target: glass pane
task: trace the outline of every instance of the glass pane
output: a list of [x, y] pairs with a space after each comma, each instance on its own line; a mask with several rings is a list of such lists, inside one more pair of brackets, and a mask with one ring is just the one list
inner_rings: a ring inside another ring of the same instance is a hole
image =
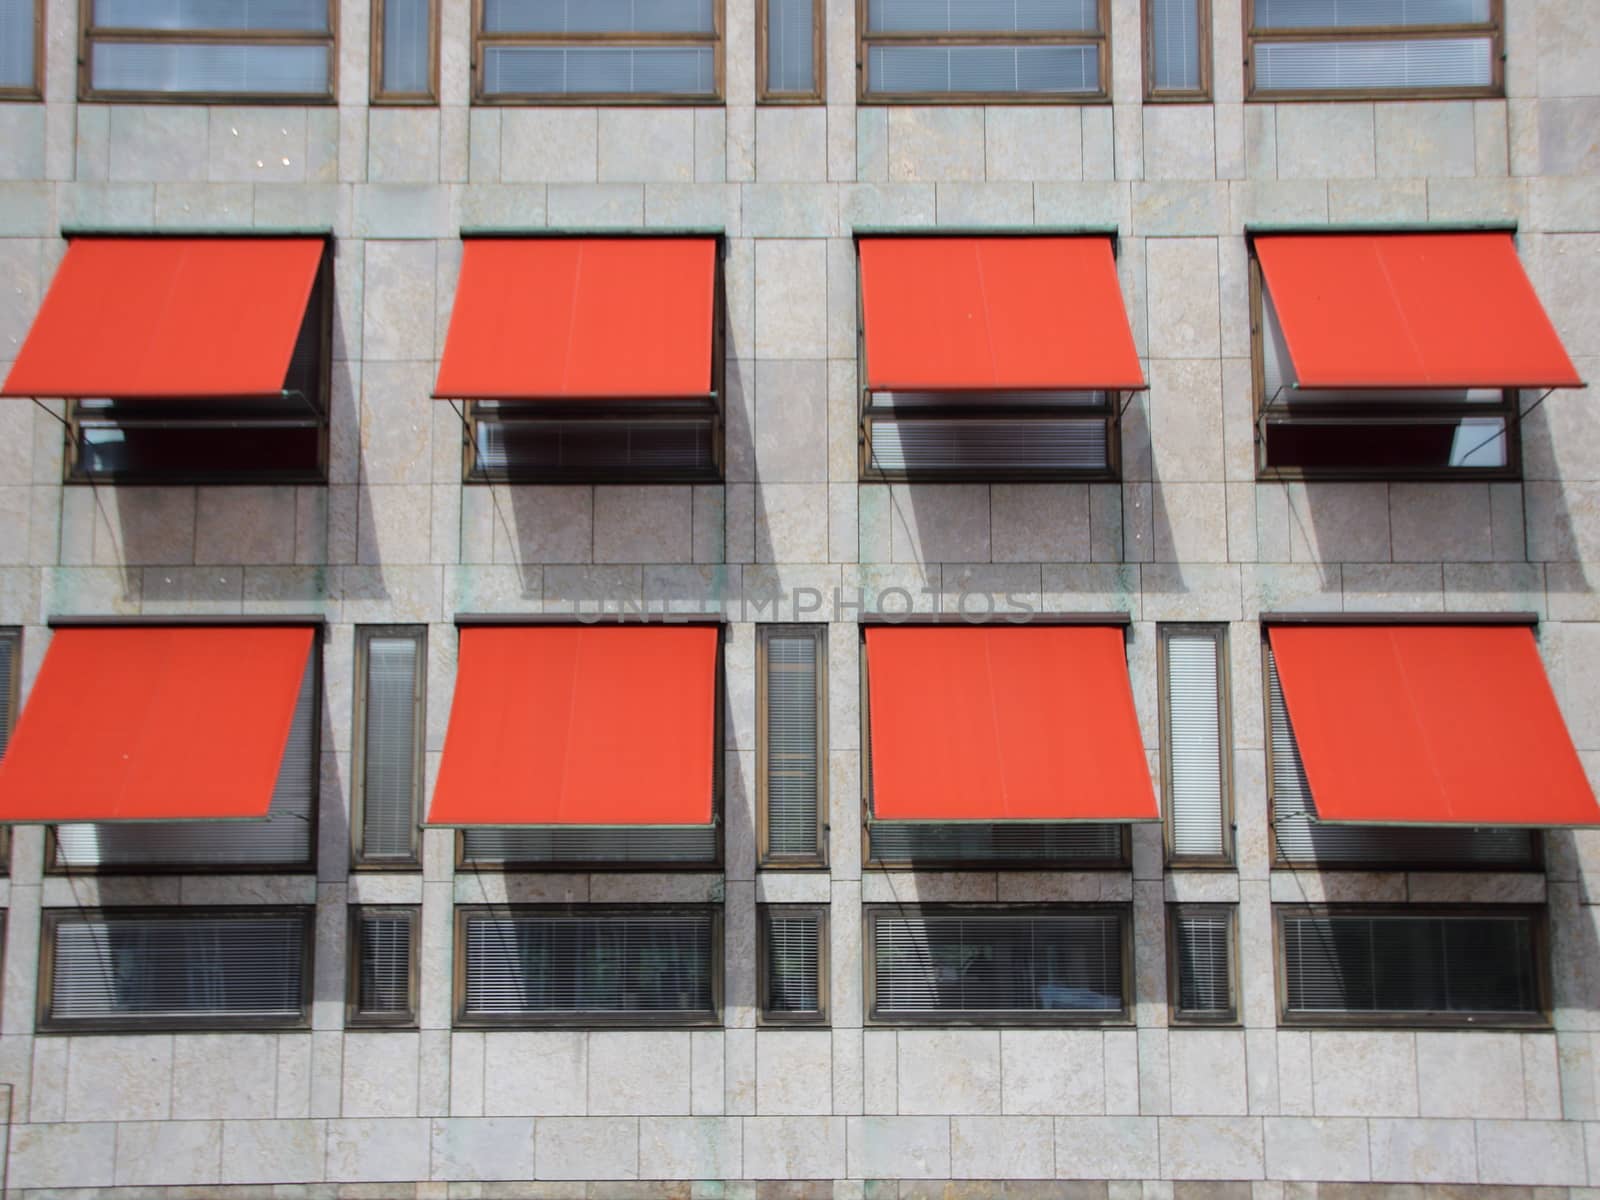
[[873, 822], [869, 827], [871, 855], [874, 860], [936, 864], [967, 862], [1075, 862], [1103, 863], [1119, 861], [1122, 854], [1122, 826], [1091, 823], [1052, 824], [1044, 823], [943, 823]]
[[1321, 91], [1488, 87], [1493, 80], [1491, 38], [1440, 38], [1392, 41], [1314, 42], [1258, 42], [1254, 43], [1255, 87], [1261, 91]]
[[814, 54], [814, 5], [818, 0], [768, 0], [767, 59], [767, 91], [808, 94], [816, 90]]
[[0, 634], [0, 758], [4, 754], [13, 721], [12, 707], [15, 673], [19, 665], [17, 661], [18, 639], [13, 634]]
[[899, 418], [870, 423], [872, 464], [878, 470], [914, 472], [1101, 471], [1107, 467], [1106, 421], [1041, 419], [990, 421], [969, 419]]
[[417, 759], [416, 692], [419, 639], [404, 637], [373, 637], [368, 640], [363, 752], [362, 857], [410, 859], [413, 855]]
[[1099, 30], [1098, 0], [870, 0], [868, 7], [868, 32], [1026, 32], [1093, 33]]
[[652, 421], [630, 420], [533, 419], [500, 421], [480, 418], [476, 424], [477, 443], [476, 470], [500, 477], [554, 480], [633, 471], [700, 478], [716, 472], [714, 433], [709, 420]]
[[1042, 46], [926, 46], [874, 45], [869, 48], [868, 91], [877, 94], [962, 93], [1095, 94], [1101, 90], [1098, 47], [1090, 45]]
[[493, 45], [485, 47], [485, 89], [491, 95], [667, 94], [689, 96], [715, 95], [714, 50], [708, 46], [603, 47], [519, 46]]
[[1223, 789], [1220, 682], [1219, 677], [1219, 638], [1206, 633], [1172, 633], [1166, 641], [1168, 742], [1173, 853], [1177, 855], [1220, 856], [1224, 849], [1222, 821]]
[[35, 0], [0, 0], [0, 88], [32, 88], [35, 84]]
[[1196, 1016], [1227, 1017], [1233, 1010], [1230, 952], [1230, 914], [1222, 910], [1180, 909], [1176, 915], [1177, 949], [1179, 960], [1179, 1011]]
[[1151, 25], [1149, 31], [1153, 52], [1153, 85], [1156, 90], [1195, 91], [1201, 87], [1200, 69], [1201, 57], [1198, 0], [1152, 0], [1150, 12]]
[[715, 28], [712, 0], [483, 0], [483, 28], [486, 33], [516, 32], [571, 33], [622, 32], [626, 33], [683, 32], [713, 33]]
[[1411, 27], [1433, 25], [1483, 23], [1489, 20], [1490, 0], [1256, 0], [1254, 21], [1258, 29]]
[[463, 861], [482, 864], [567, 862], [642, 863], [712, 863], [716, 857], [716, 826], [669, 828], [586, 827], [484, 828], [463, 830]]
[[410, 985], [412, 920], [405, 914], [391, 913], [363, 917], [359, 922], [360, 959], [358, 1011], [370, 1014], [401, 1015], [410, 1012]]
[[323, 45], [99, 42], [92, 47], [92, 87], [100, 91], [117, 91], [239, 95], [325, 95], [329, 92], [328, 47]]
[[430, 0], [385, 0], [384, 7], [382, 92], [400, 95], [425, 95], [431, 91], [431, 30], [429, 22]]
[[774, 635], [766, 641], [766, 673], [767, 701], [766, 742], [768, 850], [775, 855], [814, 855], [818, 848], [818, 744], [817, 639], [806, 634]]
[[768, 1012], [813, 1013], [820, 1011], [819, 920], [813, 916], [770, 916], [767, 927], [768, 985], [765, 1006]]
[[317, 32], [329, 32], [328, 0], [94, 0], [94, 23], [97, 28], [163, 30], [227, 30]]

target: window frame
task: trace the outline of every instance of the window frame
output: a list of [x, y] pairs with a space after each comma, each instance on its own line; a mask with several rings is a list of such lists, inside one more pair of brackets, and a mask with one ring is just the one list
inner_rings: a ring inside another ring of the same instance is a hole
[[813, 38], [814, 88], [808, 92], [775, 91], [769, 88], [768, 67], [770, 12], [771, 0], [756, 0], [756, 96], [758, 105], [801, 106], [824, 104], [826, 95], [826, 25], [825, 0], [808, 0], [812, 14]]
[[[1266, 288], [1253, 240], [1247, 236], [1249, 279], [1254, 460], [1257, 482], [1521, 482], [1523, 478], [1519, 389], [1502, 388], [1502, 401], [1497, 405], [1469, 402], [1399, 402], [1389, 399], [1370, 401], [1358, 399], [1319, 401], [1297, 405], [1297, 415], [1336, 425], [1396, 425], [1418, 419], [1497, 417], [1505, 421], [1506, 464], [1499, 467], [1335, 467], [1273, 466], [1268, 460], [1266, 430], [1276, 409], [1266, 397], [1264, 344], [1266, 321], [1264, 301]], [[1357, 393], [1361, 389], [1333, 389]]]
[[46, 65], [45, 56], [45, 27], [44, 0], [33, 0], [33, 83], [31, 87], [0, 87], [0, 103], [13, 102], [38, 102], [43, 101]]
[[[554, 1029], [600, 1031], [626, 1029], [652, 1030], [722, 1028], [725, 1012], [724, 905], [716, 902], [696, 903], [630, 904], [597, 903], [553, 904], [524, 903], [458, 904], [454, 905], [452, 963], [452, 1028], [466, 1030], [524, 1029], [529, 1030]], [[709, 1012], [685, 1015], [669, 1013], [623, 1013], [610, 1017], [601, 1012], [543, 1017], [527, 1012], [503, 1016], [474, 1016], [466, 1013], [467, 969], [466, 923], [474, 916], [513, 917], [524, 914], [566, 915], [576, 917], [617, 917], [707, 915], [709, 919], [709, 979], [712, 1004]]]
[[[350, 864], [354, 871], [415, 871], [422, 866], [421, 811], [426, 779], [426, 719], [428, 660], [428, 627], [424, 625], [356, 625], [353, 690], [350, 843]], [[414, 725], [411, 852], [406, 858], [367, 858], [364, 842], [366, 767], [366, 735], [370, 642], [376, 638], [396, 639], [409, 638], [416, 646], [416, 668], [413, 687]]]
[[[1112, 99], [1111, 0], [1097, 0], [1100, 31], [1098, 36], [1072, 33], [1006, 33], [995, 31], [972, 33], [868, 33], [868, 0], [856, 0], [856, 69], [858, 106], [887, 105], [966, 106], [1011, 104], [1037, 106], [1110, 104]], [[1098, 45], [1101, 91], [1094, 93], [1008, 92], [928, 92], [898, 93], [869, 91], [869, 53], [873, 43], [919, 46], [997, 45]]]
[[[183, 31], [119, 28], [114, 32], [97, 32], [93, 25], [94, 0], [78, 0], [78, 99], [80, 103], [161, 104], [260, 106], [332, 106], [338, 103], [340, 0], [328, 0], [328, 33], [324, 35], [285, 31]], [[228, 92], [221, 93], [94, 89], [92, 81], [94, 44], [98, 42], [162, 42], [176, 44], [225, 44], [326, 45], [328, 53], [328, 86], [323, 94]]]
[[[1341, 1029], [1358, 1028], [1436, 1030], [1440, 1029], [1505, 1031], [1520, 1030], [1534, 1032], [1552, 1028], [1553, 1002], [1552, 968], [1548, 906], [1543, 904], [1273, 904], [1272, 910], [1275, 1004], [1280, 1028], [1311, 1029]], [[1421, 919], [1520, 916], [1528, 919], [1531, 932], [1534, 977], [1531, 982], [1539, 1004], [1537, 1010], [1525, 1016], [1424, 1011], [1408, 1012], [1394, 1010], [1323, 1012], [1313, 1016], [1295, 1015], [1288, 1010], [1284, 917], [1381, 917], [1398, 915]]]
[[[374, 904], [352, 903], [348, 906], [347, 948], [346, 953], [347, 966], [345, 1028], [413, 1030], [419, 1028], [420, 1008], [420, 952], [421, 906], [416, 904]], [[362, 954], [360, 928], [362, 921], [370, 917], [404, 917], [410, 925], [408, 983], [408, 1010], [400, 1014], [372, 1013], [360, 1009]]]
[[[830, 1001], [830, 960], [829, 903], [762, 903], [757, 904], [757, 989], [756, 1018], [758, 1026], [826, 1028], [831, 1026]], [[817, 982], [819, 1009], [815, 1012], [791, 1012], [769, 1008], [771, 936], [770, 921], [775, 917], [813, 917], [818, 925]]]
[[[23, 633], [21, 626], [0, 626], [0, 654], [9, 657], [9, 688], [0, 695], [0, 712], [4, 719], [0, 721], [0, 734], [4, 734], [6, 742], [14, 730], [21, 702], [22, 641]], [[4, 825], [0, 827], [0, 878], [10, 875], [10, 856], [12, 841], [12, 826]], [[0, 954], [3, 954], [4, 922], [0, 919]], [[3, 758], [4, 746], [0, 743], [0, 758]]]
[[[713, 32], [709, 35], [693, 33], [485, 33], [483, 26], [485, 0], [473, 0], [471, 42], [471, 106], [607, 107], [647, 107], [651, 106], [718, 107], [726, 104], [726, 0], [712, 0]], [[712, 46], [713, 52], [714, 92], [703, 96], [671, 92], [663, 93], [488, 93], [485, 87], [486, 47], [495, 45], [576, 46], [615, 42], [631, 46], [660, 45]]]
[[[764, 623], [756, 626], [756, 736], [757, 862], [761, 868], [826, 870], [829, 862], [829, 831], [828, 647], [826, 624]], [[770, 804], [769, 773], [771, 747], [769, 733], [770, 680], [769, 643], [773, 636], [808, 637], [814, 642], [816, 658], [816, 746], [817, 780], [816, 799], [817, 853], [809, 855], [792, 855], [772, 852], [769, 841]]]
[[[1166, 863], [1170, 868], [1193, 869], [1231, 869], [1235, 860], [1237, 838], [1233, 747], [1230, 627], [1227, 622], [1164, 622], [1157, 624], [1158, 733], [1159, 741], [1163, 840]], [[1168, 641], [1173, 634], [1210, 637], [1216, 646], [1221, 797], [1220, 819], [1222, 852], [1216, 856], [1179, 854], [1175, 848], [1175, 807], [1173, 799], [1172, 740], [1170, 732], [1170, 680], [1168, 668]]]
[[[1166, 907], [1166, 944], [1167, 958], [1168, 1024], [1173, 1026], [1206, 1027], [1237, 1027], [1243, 1024], [1241, 997], [1238, 902], [1211, 902], [1169, 901]], [[1226, 929], [1231, 1007], [1229, 1013], [1217, 1015], [1196, 1012], [1181, 1007], [1181, 983], [1182, 963], [1178, 935], [1178, 916], [1185, 911], [1224, 914], [1228, 920]]]
[[[166, 905], [118, 907], [46, 907], [41, 910], [38, 974], [35, 1008], [35, 1028], [40, 1034], [69, 1035], [88, 1033], [160, 1033], [246, 1031], [297, 1031], [310, 1029], [315, 988], [316, 911], [313, 905], [188, 906]], [[252, 1016], [226, 1017], [206, 1016], [188, 1021], [168, 1014], [152, 1017], [115, 1017], [86, 1020], [59, 1019], [50, 1015], [55, 969], [55, 929], [61, 924], [122, 917], [156, 918], [167, 920], [261, 917], [265, 916], [298, 916], [302, 927], [301, 1015], [296, 1019]]]
[[1211, 0], [1195, 0], [1197, 15], [1199, 86], [1193, 89], [1158, 88], [1155, 81], [1155, 50], [1153, 0], [1141, 0], [1143, 99], [1146, 104], [1191, 104], [1212, 102], [1212, 23]]
[[429, 57], [428, 90], [422, 93], [392, 92], [385, 88], [383, 80], [384, 54], [384, 38], [387, 0], [372, 0], [370, 24], [371, 30], [369, 69], [370, 83], [369, 104], [375, 107], [437, 107], [440, 102], [440, 74], [441, 0], [429, 0]]
[[[1423, 26], [1320, 27], [1282, 31], [1257, 31], [1254, 20], [1255, 0], [1242, 0], [1244, 98], [1247, 103], [1375, 101], [1421, 99], [1477, 99], [1505, 97], [1505, 26], [1503, 0], [1490, 0], [1490, 22]], [[1401, 41], [1421, 37], [1478, 37], [1491, 36], [1491, 83], [1482, 87], [1467, 86], [1360, 89], [1303, 89], [1261, 90], [1256, 84], [1254, 50], [1257, 43], [1347, 42], [1352, 41]]]

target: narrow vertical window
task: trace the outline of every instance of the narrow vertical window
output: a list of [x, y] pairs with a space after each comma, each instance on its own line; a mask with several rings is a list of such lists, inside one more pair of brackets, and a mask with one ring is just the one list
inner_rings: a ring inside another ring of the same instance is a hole
[[355, 740], [358, 762], [355, 793], [359, 810], [352, 825], [356, 832], [355, 859], [359, 866], [412, 866], [418, 861], [418, 803], [422, 773], [422, 748], [425, 629], [374, 628], [359, 629], [357, 656], [358, 687]]
[[[3, 758], [10, 732], [18, 707], [20, 673], [20, 631], [13, 629], [0, 629], [0, 758]], [[9, 871], [10, 843], [10, 826], [2, 826], [0, 830], [0, 876]]]
[[38, 62], [42, 24], [42, 0], [0, 0], [0, 100], [11, 99], [28, 100], [40, 98], [42, 93], [38, 78]]
[[437, 104], [438, 42], [437, 0], [374, 0], [372, 30], [372, 102], [386, 104]]
[[351, 907], [351, 959], [347, 1019], [349, 1025], [410, 1027], [417, 1023], [417, 1000], [418, 910], [417, 906]]
[[823, 19], [820, 0], [758, 0], [758, 96], [762, 102], [820, 103], [823, 99]]
[[1144, 8], [1146, 100], [1208, 101], [1210, 91], [1209, 50], [1210, 28], [1209, 0], [1145, 0]]
[[822, 763], [825, 641], [823, 626], [770, 626], [760, 629], [758, 660], [759, 721], [757, 766], [760, 819], [761, 858], [764, 864], [820, 865], [826, 862], [825, 823], [825, 794]]
[[1168, 924], [1172, 935], [1172, 958], [1176, 987], [1172, 989], [1174, 1019], [1185, 1022], [1230, 1023], [1237, 1021], [1234, 957], [1235, 910], [1232, 905], [1172, 905]]
[[1160, 635], [1164, 809], [1168, 833], [1169, 856], [1174, 862], [1225, 863], [1231, 858], [1229, 760], [1231, 737], [1229, 730], [1226, 678], [1227, 639], [1225, 626], [1162, 625]]
[[760, 916], [760, 1010], [762, 1023], [825, 1023], [827, 1019], [827, 908], [819, 906], [762, 905]]

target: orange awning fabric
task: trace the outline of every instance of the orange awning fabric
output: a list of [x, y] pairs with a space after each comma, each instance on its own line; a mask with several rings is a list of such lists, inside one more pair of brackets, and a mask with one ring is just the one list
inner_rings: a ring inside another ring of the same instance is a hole
[[859, 243], [867, 386], [880, 391], [1070, 390], [1140, 389], [1145, 385], [1123, 302], [1109, 236], [1071, 237], [904, 237], [862, 238]]
[[516, 626], [461, 629], [456, 685], [441, 764], [427, 823], [440, 826], [493, 827], [540, 825], [628, 826], [705, 825], [713, 820], [717, 629], [709, 626]]
[[80, 237], [71, 242], [0, 394], [7, 396], [66, 398], [214, 398], [273, 397], [281, 395], [324, 251], [324, 241], [316, 238], [260, 238]]
[[1582, 383], [1518, 258], [1509, 232], [1281, 235], [1255, 237], [1254, 246], [1301, 388], [1388, 388], [1573, 387]]
[[0, 822], [25, 823], [261, 819], [267, 817], [315, 635], [310, 627], [137, 627], [57, 629], [0, 765]]
[[879, 821], [1151, 821], [1160, 818], [1128, 679], [1122, 628], [1105, 626], [907, 626], [873, 626], [866, 629], [873, 815]]
[[1549, 827], [1600, 825], [1600, 809], [1558, 708], [1530, 628], [1502, 626], [1270, 626], [1269, 637], [1289, 715], [1319, 820], [1329, 823]]
[[716, 255], [715, 238], [585, 238], [467, 239], [435, 394], [438, 399], [643, 399], [704, 397], [711, 393]]

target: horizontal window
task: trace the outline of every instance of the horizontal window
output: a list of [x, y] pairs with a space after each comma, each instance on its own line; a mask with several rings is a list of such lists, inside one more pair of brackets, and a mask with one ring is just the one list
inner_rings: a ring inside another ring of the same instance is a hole
[[956, 909], [874, 906], [867, 909], [867, 976], [870, 1019], [882, 1023], [980, 1019], [992, 1023], [1054, 1023], [1123, 1021], [1129, 1016], [1127, 909]]
[[864, 392], [863, 433], [863, 478], [920, 481], [970, 478], [1115, 479], [1116, 415], [1112, 393], [972, 393], [953, 395], [870, 392]]
[[43, 21], [43, 0], [0, 0], [0, 100], [14, 99], [25, 100], [39, 99], [42, 93], [39, 77], [39, 58], [42, 41]]
[[507, 828], [474, 828], [461, 830], [461, 864], [469, 867], [538, 868], [550, 865], [604, 867], [711, 867], [719, 861], [718, 825], [703, 826], [654, 827], [590, 826]]
[[1234, 952], [1236, 909], [1228, 905], [1180, 904], [1169, 906], [1168, 916], [1175, 985], [1173, 992], [1173, 1017], [1180, 1022], [1209, 1023], [1234, 1023], [1238, 1017], [1235, 983]]
[[761, 905], [759, 917], [760, 1009], [763, 1024], [819, 1024], [827, 1021], [828, 981], [827, 910], [826, 906]]
[[694, 908], [459, 909], [458, 914], [458, 1024], [700, 1025], [717, 1023], [720, 997], [720, 910], [706, 906]]
[[352, 906], [350, 934], [351, 970], [346, 1024], [397, 1027], [415, 1026], [417, 1016], [417, 977], [419, 908], [415, 906]]
[[868, 858], [876, 864], [927, 868], [968, 864], [1115, 867], [1127, 865], [1125, 825], [1097, 823], [981, 822], [872, 822], [867, 825]]
[[331, 100], [334, 39], [329, 0], [279, 0], [271, 4], [240, 4], [232, 0], [89, 0], [84, 35], [84, 91], [92, 99], [182, 98], [186, 100], [284, 99], [301, 101]]
[[40, 1029], [296, 1027], [308, 1020], [313, 915], [311, 909], [235, 910], [47, 910], [44, 914], [39, 1023]]
[[1477, 1022], [1542, 1023], [1545, 1005], [1542, 960], [1542, 914], [1534, 910], [1484, 911], [1317, 911], [1279, 907], [1277, 917], [1284, 1020], [1304, 1023], [1391, 1020], [1401, 1023], [1469, 1024]]
[[671, 482], [715, 481], [721, 478], [721, 424], [714, 405], [706, 404], [693, 411], [657, 415], [634, 408], [619, 408], [600, 416], [597, 405], [586, 405], [585, 414], [556, 414], [544, 402], [512, 401], [504, 403], [479, 401], [469, 405], [473, 452], [468, 474], [470, 480], [550, 483], [592, 481]]

